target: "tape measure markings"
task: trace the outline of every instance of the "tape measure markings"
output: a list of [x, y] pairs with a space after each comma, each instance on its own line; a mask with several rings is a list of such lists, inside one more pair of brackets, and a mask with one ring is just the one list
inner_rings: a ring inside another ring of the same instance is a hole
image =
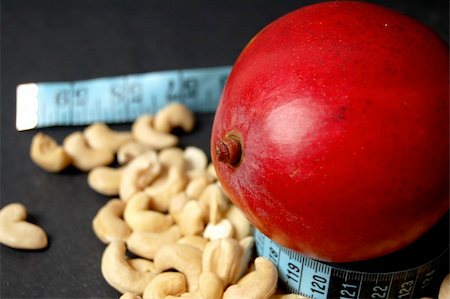
[[17, 97], [16, 126], [18, 130], [23, 130], [41, 127], [60, 125], [81, 125], [99, 121], [110, 123], [126, 122], [135, 120], [138, 116], [144, 113], [154, 114], [168, 103], [177, 101], [186, 104], [193, 112], [210, 113], [215, 111], [224, 85], [231, 70], [231, 66], [205, 68], [163, 71], [93, 79], [69, 82], [49, 82], [21, 84], [17, 88]]
[[331, 298], [349, 299], [362, 298], [417, 298], [423, 296], [424, 291], [431, 285], [433, 277], [436, 273], [441, 259], [448, 251], [420, 266], [400, 271], [381, 273], [365, 272], [345, 269], [335, 264], [321, 262], [298, 254], [276, 243], [255, 228], [255, 242], [258, 255], [266, 257], [274, 263], [278, 270], [280, 281], [288, 292], [297, 293], [314, 299]]

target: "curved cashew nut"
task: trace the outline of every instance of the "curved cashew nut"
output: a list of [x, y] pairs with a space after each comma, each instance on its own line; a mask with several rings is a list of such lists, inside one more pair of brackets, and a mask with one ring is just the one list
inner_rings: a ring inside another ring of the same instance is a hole
[[278, 274], [274, 265], [267, 259], [263, 257], [257, 257], [254, 262], [255, 266], [255, 271], [250, 272], [239, 280], [236, 285], [233, 285], [227, 288], [223, 295], [223, 299], [245, 298], [250, 299], [266, 299], [275, 293], [277, 285]]
[[107, 244], [114, 240], [120, 240], [125, 241], [131, 233], [131, 229], [128, 225], [122, 218], [126, 203], [118, 199], [112, 199], [105, 204], [97, 213], [92, 222], [93, 229], [96, 235], [102, 242]]
[[222, 281], [224, 285], [227, 285], [234, 282], [234, 278], [237, 277], [240, 267], [241, 248], [239, 243], [237, 240], [230, 238], [223, 238], [209, 242], [203, 251], [202, 266], [203, 271], [215, 273]]
[[167, 133], [171, 132], [175, 127], [180, 127], [186, 132], [190, 132], [193, 130], [195, 121], [194, 115], [190, 109], [186, 106], [180, 103], [172, 103], [167, 105], [156, 113], [154, 120], [154, 127], [156, 131]]
[[186, 293], [179, 297], [173, 297], [171, 296], [165, 298], [167, 299], [181, 298], [186, 299], [221, 299], [224, 291], [224, 286], [222, 281], [215, 273], [209, 272], [204, 272], [200, 275], [199, 282], [199, 286], [196, 292], [190, 293]]
[[186, 244], [194, 247], [197, 248], [203, 252], [206, 246], [209, 242], [208, 240], [200, 236], [194, 235], [188, 235], [190, 236], [185, 236], [178, 240], [177, 242], [181, 244]]
[[184, 157], [184, 152], [181, 148], [175, 147], [170, 147], [161, 150], [158, 155], [159, 162], [165, 166], [168, 167], [174, 166], [179, 167], [179, 168], [184, 170], [186, 165], [185, 166], [186, 163]]
[[85, 128], [83, 133], [86, 139], [88, 144], [93, 148], [98, 149], [107, 149], [116, 153], [120, 146], [127, 142], [131, 141], [133, 138], [131, 132], [121, 131], [117, 131], [113, 130], [104, 123], [94, 123]]
[[49, 136], [40, 132], [33, 136], [30, 149], [30, 155], [33, 162], [45, 170], [51, 172], [59, 172], [61, 171], [70, 165], [72, 161], [70, 156], [67, 154], [63, 148], [57, 144], [56, 140]]
[[172, 166], [167, 170], [147, 188], [145, 188], [145, 191], [153, 200], [152, 206], [155, 210], [163, 212], [167, 212], [169, 208], [171, 198], [182, 191], [183, 191], [188, 181], [184, 171], [177, 167]]
[[48, 242], [47, 236], [44, 230], [40, 227], [34, 224], [25, 221], [27, 216], [27, 211], [25, 205], [18, 203], [10, 203], [2, 208], [0, 211], [0, 243], [12, 248], [21, 249], [33, 250], [45, 248], [47, 246]]
[[170, 134], [156, 131], [153, 127], [153, 117], [150, 115], [142, 115], [134, 122], [131, 129], [133, 136], [138, 142], [149, 146], [153, 148], [158, 150], [169, 147], [175, 146], [179, 141], [177, 136]]
[[72, 159], [72, 164], [76, 167], [82, 171], [88, 171], [96, 167], [101, 166], [109, 165], [114, 161], [115, 157], [114, 153], [110, 150], [104, 149], [94, 149], [89, 147], [82, 133], [80, 132], [74, 132], [65, 137], [63, 144], [63, 148]]
[[124, 215], [124, 219], [128, 224], [134, 231], [138, 231], [159, 232], [167, 230], [173, 223], [173, 219], [172, 216], [163, 214], [163, 213], [155, 211], [149, 209], [151, 205], [151, 198], [144, 192], [138, 192], [132, 196], [128, 201], [125, 208]]
[[123, 172], [119, 188], [119, 194], [121, 199], [126, 201], [134, 194], [142, 190], [156, 179], [160, 174], [162, 170], [161, 164], [158, 162], [157, 155], [155, 151], [148, 151], [143, 154], [137, 157], [127, 164]]
[[177, 272], [163, 272], [165, 273], [158, 274], [147, 286], [144, 291], [143, 299], [164, 299], [171, 295], [178, 296], [184, 293], [187, 289], [186, 284], [186, 280], [185, 276], [181, 273]]
[[87, 180], [90, 187], [97, 192], [104, 195], [111, 196], [115, 196], [119, 194], [119, 189], [123, 171], [123, 168], [115, 168], [104, 166], [100, 166], [92, 169], [88, 174]]
[[122, 165], [126, 164], [135, 158], [146, 152], [150, 150], [152, 150], [152, 148], [146, 145], [136, 142], [132, 141], [124, 144], [120, 146], [117, 152], [117, 160], [120, 165]]
[[129, 250], [133, 253], [139, 256], [150, 259], [154, 258], [157, 251], [162, 247], [174, 243], [182, 237], [181, 229], [176, 225], [171, 226], [167, 231], [155, 233], [157, 232], [134, 231], [129, 237], [127, 241], [127, 245]]
[[230, 221], [234, 229], [234, 237], [239, 240], [240, 240], [252, 234], [252, 226], [244, 215], [241, 210], [234, 205], [230, 205], [227, 212], [226, 211], [225, 218]]
[[189, 292], [193, 292], [197, 290], [199, 282], [199, 277], [202, 271], [202, 252], [198, 249], [189, 245], [185, 244], [174, 243], [160, 248], [154, 257], [154, 262], [155, 266], [162, 270], [175, 269], [182, 273], [186, 276]]
[[212, 241], [216, 240], [221, 238], [232, 237], [234, 232], [233, 229], [231, 222], [227, 219], [222, 219], [222, 220], [217, 223], [218, 224], [208, 223], [203, 232], [203, 237]]
[[211, 183], [204, 189], [199, 198], [199, 201], [204, 208], [204, 212], [207, 216], [209, 222], [213, 224], [217, 224], [220, 220], [222, 216], [227, 210], [229, 206], [228, 200], [223, 191], [221, 187], [218, 183]]
[[190, 178], [194, 178], [206, 174], [206, 169], [208, 162], [208, 158], [205, 152], [200, 148], [193, 146], [187, 146], [184, 151], [184, 156], [186, 163], [186, 169]]
[[155, 273], [147, 272], [141, 272], [135, 269], [128, 263], [128, 259], [126, 256], [126, 247], [124, 242], [116, 240], [110, 243], [106, 248], [103, 254], [101, 264], [101, 270], [104, 278], [108, 283], [111, 286], [121, 293], [129, 292], [137, 294], [142, 294], [145, 288], [156, 275]]
[[441, 299], [450, 298], [450, 274], [447, 274], [440, 286], [439, 294], [438, 295], [438, 299]]

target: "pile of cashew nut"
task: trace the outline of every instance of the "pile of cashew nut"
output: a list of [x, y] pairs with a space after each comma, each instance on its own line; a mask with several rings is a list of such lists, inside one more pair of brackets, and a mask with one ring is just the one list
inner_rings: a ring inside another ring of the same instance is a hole
[[[242, 213], [227, 198], [204, 151], [194, 146], [178, 147], [178, 137], [172, 133], [174, 128], [180, 128], [188, 133], [194, 129], [195, 120], [194, 115], [185, 105], [173, 103], [163, 108], [154, 115], [142, 115], [131, 125], [131, 131], [114, 131], [103, 123], [95, 123], [80, 131], [69, 134], [60, 146], [52, 137], [37, 133], [32, 140], [30, 154], [33, 161], [46, 171], [59, 172], [71, 165], [87, 173], [88, 184], [93, 190], [110, 198], [98, 212], [92, 222], [93, 231], [100, 241], [106, 245], [101, 262], [101, 270], [104, 278], [108, 284], [122, 294], [121, 299], [155, 299], [159, 298], [226, 299], [301, 299], [306, 297], [294, 294], [282, 294], [277, 287], [278, 275], [275, 267], [267, 258], [254, 256], [254, 240], [251, 226]], [[0, 242], [15, 248], [31, 247], [27, 242], [34, 242], [34, 248], [44, 248], [47, 244], [45, 232], [33, 225], [25, 222], [24, 206], [12, 205], [3, 208], [0, 213]], [[13, 236], [25, 234], [33, 237], [18, 240]]]
[[[242, 213], [226, 197], [216, 177], [213, 167], [204, 151], [196, 146], [178, 147], [179, 137], [171, 132], [177, 127], [188, 133], [193, 130], [195, 122], [194, 114], [184, 105], [173, 102], [160, 110], [154, 115], [141, 115], [132, 125], [130, 131], [115, 131], [103, 123], [93, 123], [83, 130], [69, 134], [60, 145], [52, 138], [41, 133], [36, 134], [32, 141], [30, 154], [33, 161], [46, 171], [59, 172], [71, 165], [86, 173], [88, 184], [93, 190], [110, 198], [97, 213], [92, 222], [93, 232], [106, 246], [101, 262], [101, 270], [104, 278], [108, 284], [122, 294], [122, 298], [201, 298], [205, 299], [234, 298], [305, 298], [299, 295], [277, 293], [277, 270], [270, 261], [262, 257], [254, 258], [254, 240], [251, 226]], [[130, 252], [135, 258], [129, 258]]]

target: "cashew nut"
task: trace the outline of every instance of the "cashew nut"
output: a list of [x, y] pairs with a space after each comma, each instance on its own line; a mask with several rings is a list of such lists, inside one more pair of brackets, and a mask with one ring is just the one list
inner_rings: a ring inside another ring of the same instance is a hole
[[212, 241], [215, 240], [222, 238], [231, 237], [233, 236], [233, 229], [232, 225], [230, 221], [226, 219], [222, 219], [222, 220], [217, 223], [218, 224], [208, 223], [204, 231], [203, 232], [203, 237]]
[[239, 245], [241, 249], [240, 252], [240, 265], [235, 277], [233, 277], [232, 283], [234, 283], [239, 279], [241, 278], [248, 268], [250, 262], [253, 256], [253, 252], [254, 246], [255, 241], [253, 236], [248, 236], [239, 241]]
[[[199, 282], [199, 287], [195, 292], [191, 293], [187, 293], [183, 294], [180, 298], [187, 299], [221, 299], [224, 291], [224, 286], [222, 281], [215, 273], [209, 272], [204, 272], [200, 275]], [[167, 299], [177, 298], [175, 297], [169, 296], [165, 298]]]
[[122, 165], [126, 164], [135, 158], [146, 152], [150, 150], [152, 150], [152, 148], [146, 145], [137, 142], [131, 141], [133, 142], [128, 142], [119, 147], [118, 151], [117, 152], [117, 160], [120, 165]]
[[189, 292], [194, 292], [198, 287], [199, 281], [199, 277], [202, 271], [202, 252], [198, 249], [189, 245], [185, 244], [174, 243], [160, 248], [154, 257], [154, 264], [161, 270], [175, 269], [180, 272], [181, 272], [186, 276]]
[[263, 257], [257, 257], [254, 262], [255, 266], [255, 270], [242, 277], [236, 284], [227, 288], [223, 295], [223, 299], [233, 299], [237, 298], [256, 299], [267, 299], [275, 293], [277, 284], [278, 275], [275, 266], [267, 259]]
[[185, 166], [184, 152], [181, 148], [175, 147], [169, 147], [171, 148], [166, 148], [161, 150], [158, 155], [159, 162], [165, 166], [168, 167], [174, 166], [178, 167], [183, 170], [184, 170], [186, 165]]
[[164, 168], [165, 170], [160, 177], [153, 182], [149, 187], [145, 188], [145, 192], [151, 197], [153, 198], [152, 206], [155, 210], [163, 212], [167, 212], [169, 207], [171, 198], [182, 191], [183, 191], [188, 181], [184, 171], [177, 167], [172, 166], [168, 170]]
[[210, 184], [204, 189], [199, 198], [199, 201], [204, 208], [204, 212], [207, 216], [206, 217], [210, 223], [214, 224], [218, 223], [222, 216], [228, 208], [229, 204], [228, 200], [225, 195], [222, 189], [218, 183]]
[[48, 242], [47, 236], [44, 230], [40, 227], [34, 224], [25, 221], [27, 217], [27, 211], [25, 205], [18, 203], [10, 203], [2, 208], [0, 211], [0, 243], [12, 248], [21, 249], [33, 250], [45, 248], [47, 246]]
[[186, 132], [190, 132], [193, 130], [195, 121], [194, 115], [190, 109], [186, 106], [180, 103], [172, 103], [167, 105], [156, 113], [154, 120], [154, 127], [156, 131], [167, 133], [171, 132], [175, 127], [180, 127]]
[[178, 137], [174, 135], [166, 133], [156, 131], [153, 127], [153, 117], [150, 115], [142, 115], [134, 122], [131, 129], [133, 136], [138, 142], [149, 146], [153, 148], [158, 150], [169, 147], [175, 146], [178, 142]]
[[165, 231], [161, 232], [156, 232], [134, 231], [129, 237], [127, 241], [127, 245], [129, 250], [135, 254], [144, 258], [153, 259], [156, 253], [162, 247], [174, 243], [182, 237], [181, 229], [176, 225], [174, 225]]
[[131, 233], [131, 229], [128, 225], [122, 218], [126, 203], [118, 199], [112, 199], [105, 204], [97, 213], [92, 222], [93, 229], [96, 235], [102, 242], [107, 244], [114, 240], [120, 240], [125, 241]]
[[192, 179], [188, 184], [185, 191], [188, 196], [197, 199], [199, 198], [201, 194], [207, 186], [211, 183], [211, 179], [206, 175], [202, 175]]
[[230, 221], [234, 229], [234, 237], [239, 240], [243, 239], [243, 238], [248, 236], [251, 235], [252, 231], [252, 226], [244, 215], [241, 210], [234, 205], [230, 205], [227, 212], [226, 211], [225, 218]]
[[438, 299], [446, 299], [450, 298], [450, 274], [447, 274], [440, 286], [439, 294], [438, 295]]
[[171, 295], [178, 296], [182, 294], [187, 291], [186, 282], [186, 277], [182, 273], [176, 272], [163, 272], [165, 273], [158, 274], [147, 286], [144, 291], [143, 299], [164, 299]]
[[163, 214], [163, 213], [156, 211], [150, 210], [151, 202], [151, 198], [144, 192], [139, 192], [131, 196], [128, 201], [125, 208], [124, 215], [124, 219], [133, 230], [137, 231], [160, 232], [168, 229], [173, 223], [172, 216]]
[[111, 196], [115, 196], [119, 194], [119, 189], [122, 176], [123, 168], [116, 168], [104, 166], [100, 166], [92, 169], [88, 174], [87, 180], [90, 187], [97, 192], [104, 195]]
[[134, 194], [142, 190], [156, 179], [160, 174], [162, 170], [161, 164], [158, 161], [157, 155], [155, 151], [148, 151], [132, 160], [124, 169], [122, 177], [119, 188], [119, 194], [121, 199], [126, 201]]
[[190, 198], [185, 192], [181, 192], [171, 198], [169, 205], [169, 212], [175, 220], [175, 221], [180, 227], [184, 235], [188, 236], [200, 234], [203, 230], [205, 225], [203, 218], [203, 211], [198, 201]]
[[86, 139], [88, 144], [93, 148], [98, 149], [107, 149], [116, 153], [120, 146], [127, 142], [131, 141], [133, 138], [131, 132], [121, 131], [117, 131], [113, 130], [104, 123], [94, 123], [85, 128], [83, 133]]
[[208, 158], [205, 152], [200, 148], [193, 146], [187, 146], [184, 151], [184, 156], [186, 163], [186, 169], [190, 178], [194, 178], [205, 174], [208, 162]]
[[209, 242], [208, 240], [200, 236], [194, 235], [188, 235], [190, 236], [185, 236], [178, 240], [177, 242], [181, 244], [186, 244], [194, 247], [197, 248], [203, 252], [205, 250], [204, 249]]
[[96, 167], [101, 166], [109, 165], [114, 161], [115, 157], [114, 152], [110, 150], [106, 149], [94, 149], [89, 146], [88, 145], [82, 133], [77, 131], [70, 134], [64, 139], [63, 143], [63, 147], [66, 152], [72, 159], [72, 164], [76, 167], [82, 171], [88, 171]]
[[230, 238], [223, 238], [209, 242], [203, 251], [202, 266], [203, 271], [215, 273], [222, 281], [224, 285], [236, 282], [233, 280], [236, 278], [240, 268], [241, 247], [237, 240]]
[[137, 294], [142, 294], [145, 288], [156, 275], [156, 273], [148, 272], [141, 272], [135, 269], [128, 263], [128, 259], [126, 256], [126, 247], [124, 241], [114, 240], [106, 248], [103, 254], [101, 264], [101, 270], [104, 278], [108, 283], [110, 285], [118, 291], [122, 293], [129, 292]]
[[213, 181], [217, 180], [217, 174], [215, 170], [215, 168], [213, 164], [214, 163], [209, 163], [208, 167], [207, 165], [207, 169], [206, 171], [208, 175], [212, 180]]
[[39, 132], [32, 139], [30, 150], [30, 154], [32, 161], [45, 170], [51, 172], [60, 172], [72, 163], [71, 158], [65, 151], [62, 147], [57, 144], [56, 140], [49, 136], [43, 133]]
[[205, 224], [203, 220], [203, 214], [202, 209], [199, 204], [197, 200], [189, 200], [184, 206], [180, 212], [175, 214], [176, 216], [174, 217], [176, 222], [180, 227], [182, 231], [185, 236], [201, 234], [204, 230]]
[[168, 210], [170, 215], [175, 219], [178, 215], [183, 209], [183, 208], [192, 198], [187, 195], [186, 192], [180, 192], [172, 197], [170, 201]]

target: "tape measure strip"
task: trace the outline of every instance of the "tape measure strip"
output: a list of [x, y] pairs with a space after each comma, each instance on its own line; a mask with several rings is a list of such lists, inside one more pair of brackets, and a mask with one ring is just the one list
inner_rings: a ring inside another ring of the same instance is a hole
[[216, 67], [162, 71], [68, 82], [47, 82], [22, 84], [17, 87], [16, 110], [16, 127], [19, 131], [42, 127], [61, 125], [66, 126], [88, 124], [97, 121], [110, 123], [131, 122], [143, 113], [155, 113], [169, 102], [177, 101], [186, 104], [193, 112], [215, 112], [224, 85], [231, 70], [231, 66]]
[[448, 250], [432, 260], [418, 267], [401, 271], [381, 273], [360, 272], [341, 268], [336, 265], [320, 262], [298, 254], [274, 242], [255, 228], [255, 238], [257, 254], [271, 260], [278, 270], [279, 280], [285, 289], [289, 292], [295, 293], [315, 299], [336, 298], [345, 299], [368, 298], [419, 298], [425, 295], [432, 283], [434, 277], [437, 273], [443, 255], [448, 254]]

